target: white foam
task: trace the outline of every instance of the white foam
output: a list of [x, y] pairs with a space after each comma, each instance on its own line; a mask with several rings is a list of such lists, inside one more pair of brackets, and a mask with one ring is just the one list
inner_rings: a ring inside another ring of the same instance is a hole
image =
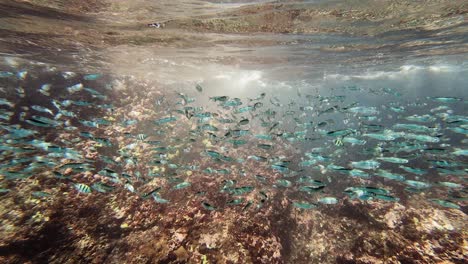
[[435, 74], [444, 73], [455, 73], [463, 71], [462, 67], [455, 65], [446, 65], [443, 64], [439, 65], [424, 66], [418, 65], [404, 65], [399, 68], [399, 70], [393, 71], [369, 71], [362, 74], [347, 75], [345, 74], [324, 74], [324, 80], [333, 80], [348, 81], [353, 79], [364, 80], [375, 80], [380, 79], [397, 80], [414, 76], [418, 74], [427, 73]]

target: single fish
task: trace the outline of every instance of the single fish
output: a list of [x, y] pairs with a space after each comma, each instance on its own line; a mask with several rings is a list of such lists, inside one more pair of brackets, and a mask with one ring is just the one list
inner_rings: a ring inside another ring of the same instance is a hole
[[422, 169], [417, 168], [413, 168], [401, 165], [401, 166], [398, 167], [400, 168], [407, 172], [412, 173], [419, 175], [423, 175], [427, 173], [427, 171]]
[[238, 124], [239, 125], [245, 125], [249, 124], [249, 119], [243, 119], [239, 121]]
[[406, 120], [414, 122], [423, 122], [421, 123], [433, 122], [437, 119], [436, 118], [432, 116], [425, 114], [427, 115], [414, 115], [405, 117]]
[[281, 107], [282, 107], [282, 105], [279, 99], [275, 97], [270, 99], [270, 103], [274, 105], [274, 106]]
[[468, 129], [461, 127], [449, 127], [448, 129], [456, 133], [462, 134], [464, 135], [468, 135]]
[[255, 101], [262, 100], [265, 98], [266, 94], [267, 93], [263, 92], [257, 97], [252, 99], [248, 99], [251, 101]]
[[215, 171], [219, 174], [230, 174], [231, 171], [228, 169], [220, 169]]
[[238, 199], [234, 199], [227, 202], [227, 205], [238, 205], [244, 202], [244, 198], [240, 198]]
[[462, 156], [468, 156], [468, 149], [460, 149], [456, 148], [454, 152], [452, 152], [453, 155]]
[[381, 188], [374, 187], [368, 186], [365, 187], [360, 189], [363, 190], [368, 193], [378, 194], [382, 194], [387, 195], [390, 193], [388, 190]]
[[389, 130], [386, 130], [382, 133], [367, 133], [362, 135], [368, 137], [375, 139], [383, 141], [392, 141], [400, 137], [401, 137], [401, 133], [397, 133]]
[[323, 185], [317, 185], [319, 186], [313, 185], [309, 185], [307, 186], [303, 186], [299, 187], [299, 191], [305, 192], [310, 194], [315, 193], [322, 190], [325, 186]]
[[79, 120], [80, 123], [88, 127], [97, 128], [99, 128], [99, 124], [98, 123], [94, 121], [84, 120]]
[[246, 144], [249, 141], [241, 139], [240, 140], [234, 139], [227, 141], [231, 143], [235, 146], [238, 146]]
[[289, 171], [289, 168], [287, 166], [278, 164], [273, 164], [272, 166], [271, 164], [271, 168], [282, 173], [285, 173]]
[[2, 98], [0, 98], [0, 105], [5, 105], [11, 107], [9, 108], [13, 108], [15, 105], [16, 104], [12, 103], [6, 99]]
[[47, 197], [51, 196], [51, 194], [47, 192], [41, 191], [34, 191], [36, 192], [32, 192], [32, 194], [33, 196], [41, 198], [42, 197]]
[[393, 128], [396, 129], [410, 130], [415, 132], [428, 133], [432, 133], [437, 131], [437, 128], [431, 128], [423, 125], [413, 124], [405, 124], [400, 123], [393, 125]]
[[49, 84], [44, 84], [40, 86], [42, 87], [38, 90], [41, 94], [42, 94], [46, 96], [50, 96], [50, 91], [51, 85]]
[[236, 137], [245, 136], [251, 133], [250, 132], [249, 130], [245, 130], [237, 129], [235, 130], [231, 130], [227, 133], [224, 135], [227, 137], [231, 136]]
[[323, 198], [319, 198], [318, 201], [320, 203], [329, 205], [333, 204], [337, 204], [338, 203], [338, 199], [334, 197], [321, 197]]
[[24, 98], [26, 96], [24, 88], [20, 87], [18, 87], [17, 89], [16, 87], [17, 94], [20, 98]]
[[431, 109], [430, 112], [433, 113], [435, 112], [449, 110], [450, 108], [448, 106], [444, 105], [440, 106], [439, 106]]
[[48, 108], [37, 105], [33, 105], [32, 107], [31, 105], [31, 108], [37, 111], [44, 112], [44, 113], [48, 113], [53, 116], [54, 116], [54, 113]]
[[151, 195], [155, 201], [155, 202], [165, 204], [165, 203], [169, 203], [170, 201], [166, 199], [161, 198], [159, 194], [156, 192], [152, 192]]
[[66, 72], [62, 72], [61, 74], [63, 78], [68, 79], [72, 78], [76, 76], [76, 73], [74, 72], [68, 71], [64, 71]]
[[285, 187], [290, 187], [292, 186], [292, 182], [288, 180], [284, 179], [279, 179], [276, 181], [276, 185], [278, 186]]
[[251, 159], [262, 162], [267, 162], [268, 160], [268, 158], [260, 156], [255, 155], [252, 155], [248, 156], [248, 159]]
[[394, 197], [390, 195], [379, 194], [375, 194], [374, 197], [377, 199], [386, 201], [395, 202], [399, 201], [400, 199], [396, 197]]
[[93, 105], [93, 103], [85, 101], [80, 100], [78, 101], [72, 101], [73, 104], [79, 106], [89, 106]]
[[420, 181], [410, 180], [405, 180], [404, 183], [411, 187], [419, 189], [423, 189], [430, 188], [432, 185], [428, 183]]
[[244, 113], [250, 111], [255, 110], [254, 106], [244, 106], [246, 107], [242, 107], [235, 110], [234, 113]]
[[394, 112], [398, 113], [402, 113], [406, 111], [405, 107], [401, 106], [391, 106], [389, 109]]
[[28, 137], [37, 134], [38, 132], [34, 130], [26, 129], [22, 128], [18, 128], [14, 126], [1, 126], [0, 124], [0, 128], [2, 128], [8, 131], [9, 133], [7, 136], [7, 138], [18, 139]]
[[83, 79], [88, 81], [100, 79], [99, 78], [103, 75], [99, 74], [88, 74], [84, 76]]
[[244, 187], [228, 188], [227, 190], [230, 194], [235, 195], [241, 195], [252, 192], [254, 189], [254, 187], [252, 186], [242, 186]]
[[326, 135], [334, 137], [342, 137], [348, 135], [353, 132], [349, 129], [342, 129], [344, 130], [339, 130], [331, 131], [327, 132]]
[[159, 125], [175, 121], [177, 120], [177, 118], [173, 116], [169, 117], [167, 117], [156, 120], [155, 123]]
[[173, 187], [173, 189], [177, 190], [186, 188], [191, 186], [191, 183], [189, 182], [182, 182], [178, 184]]
[[10, 121], [12, 116], [14, 115], [14, 112], [7, 111], [4, 111], [0, 112], [0, 119], [2, 119], [6, 121]]
[[126, 189], [133, 193], [135, 192], [135, 190], [134, 186], [128, 183], [127, 182], [124, 186]]
[[69, 93], [72, 94], [79, 91], [83, 90], [84, 87], [83, 84], [79, 83], [77, 84], [76, 84], [72, 86], [66, 88]]
[[357, 169], [353, 169], [349, 171], [348, 170], [349, 175], [353, 177], [368, 178], [370, 177], [370, 175], [364, 171]]
[[403, 175], [392, 173], [386, 170], [380, 169], [376, 172], [376, 176], [377, 175], [388, 179], [400, 181], [404, 181], [405, 179], [405, 177]]
[[357, 114], [374, 115], [380, 114], [376, 107], [372, 107], [356, 106], [357, 107], [352, 107], [345, 110], [348, 112], [349, 112]]
[[269, 150], [273, 149], [273, 145], [267, 144], [258, 144], [257, 147], [265, 150]]
[[32, 118], [25, 121], [25, 122], [35, 126], [44, 127], [48, 128], [55, 127], [54, 125], [50, 124], [47, 123], [40, 120], [39, 120]]
[[437, 184], [445, 187], [452, 188], [463, 188], [463, 185], [461, 184], [450, 182], [437, 182]]
[[220, 121], [218, 122], [225, 124], [233, 123], [236, 121], [232, 119], [228, 119], [222, 118], [217, 120]]
[[426, 135], [418, 134], [414, 134], [408, 133], [407, 135], [406, 133], [404, 137], [408, 139], [413, 139], [419, 141], [432, 143], [436, 143], [440, 142], [440, 138]]
[[210, 204], [206, 202], [202, 202], [203, 209], [204, 207], [206, 210], [210, 210], [211, 211], [216, 210], [216, 207], [215, 207]]
[[212, 125], [208, 124], [204, 124], [199, 128], [202, 130], [210, 131], [214, 131], [215, 132], [220, 130], [216, 127]]
[[359, 169], [369, 169], [374, 170], [380, 167], [380, 163], [378, 161], [372, 160], [366, 160], [362, 161], [352, 162], [350, 163], [351, 167]]
[[218, 152], [210, 150], [205, 150], [204, 153], [205, 153], [212, 158], [221, 158], [222, 156], [222, 154]]
[[239, 98], [235, 98], [231, 100], [224, 101], [222, 104], [223, 107], [234, 107], [239, 106], [243, 104]]
[[15, 75], [14, 74], [14, 73], [6, 71], [0, 71], [0, 78], [7, 78]]
[[396, 157], [379, 157], [376, 159], [381, 160], [387, 162], [399, 164], [405, 164], [409, 162], [407, 159], [400, 158]]
[[467, 164], [465, 163], [453, 161], [441, 160], [427, 160], [429, 163], [435, 165], [439, 167], [451, 167], [466, 166]]
[[267, 140], [272, 140], [273, 138], [271, 135], [267, 134], [258, 134], [254, 136], [258, 139]]
[[138, 123], [138, 120], [133, 119], [127, 120], [129, 119], [126, 119], [122, 121], [122, 125], [125, 127], [134, 125]]
[[312, 209], [317, 207], [317, 205], [315, 204], [304, 202], [293, 202], [293, 206], [294, 206], [300, 209]]
[[253, 106], [255, 111], [256, 110], [259, 108], [263, 107], [263, 103], [259, 102], [256, 102]]
[[365, 145], [367, 141], [358, 139], [357, 138], [349, 137], [345, 136], [347, 137], [342, 138], [342, 142], [345, 143], [350, 143], [352, 145]]
[[209, 99], [216, 102], [217, 101], [221, 102], [225, 102], [230, 98], [227, 96], [213, 96], [215, 97], [210, 97]]
[[92, 95], [92, 97], [101, 99], [103, 100], [107, 99], [107, 96], [106, 96], [99, 92], [91, 88], [84, 88], [84, 90]]
[[460, 209], [461, 207], [457, 204], [447, 200], [437, 199], [428, 199], [431, 201], [435, 203], [444, 207], [455, 209]]
[[452, 97], [429, 97], [427, 98], [437, 102], [444, 103], [452, 103], [462, 101], [462, 98]]
[[82, 193], [87, 193], [85, 194], [91, 193], [91, 189], [88, 185], [81, 183], [77, 183], [79, 184], [74, 184], [75, 189], [79, 192]]
[[195, 87], [198, 92], [202, 92], [203, 90], [202, 86], [200, 84], [196, 84], [196, 86]]

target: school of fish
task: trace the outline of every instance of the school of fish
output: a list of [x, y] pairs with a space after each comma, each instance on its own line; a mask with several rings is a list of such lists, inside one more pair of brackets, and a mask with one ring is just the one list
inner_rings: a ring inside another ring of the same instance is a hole
[[[102, 85], [102, 74], [80, 74], [73, 72], [53, 72], [60, 85], [53, 82], [33, 85], [38, 77], [26, 70], [0, 72], [1, 89], [0, 94], [0, 176], [0, 193], [5, 194], [15, 190], [14, 183], [40, 174], [68, 183], [71, 190], [83, 195], [111, 192], [124, 189], [145, 199], [149, 198], [162, 205], [172, 203], [171, 193], [184, 191], [192, 199], [199, 199], [200, 206], [207, 210], [220, 210], [227, 207], [237, 207], [243, 210], [260, 206], [272, 199], [271, 190], [284, 190], [291, 205], [299, 209], [310, 209], [337, 204], [345, 197], [366, 201], [399, 202], [402, 195], [428, 194], [426, 199], [435, 205], [458, 209], [468, 198], [466, 189], [468, 117], [465, 110], [467, 103], [464, 97], [424, 97], [415, 102], [404, 102], [404, 91], [388, 88], [377, 89], [372, 92], [393, 102], [387, 105], [366, 105], [348, 98], [349, 94], [359, 95], [368, 91], [353, 85], [336, 88], [330, 96], [299, 90], [290, 93], [289, 98], [280, 98], [265, 91], [252, 98], [238, 98], [225, 95], [207, 95], [202, 83], [194, 84], [192, 90], [170, 92], [153, 99], [148, 111], [155, 114], [150, 120], [115, 114], [116, 91], [109, 85]], [[75, 176], [85, 174], [100, 175], [91, 180]], [[31, 195], [45, 197], [51, 194], [44, 191], [37, 191]], [[225, 199], [215, 199], [209, 192], [216, 192]]]

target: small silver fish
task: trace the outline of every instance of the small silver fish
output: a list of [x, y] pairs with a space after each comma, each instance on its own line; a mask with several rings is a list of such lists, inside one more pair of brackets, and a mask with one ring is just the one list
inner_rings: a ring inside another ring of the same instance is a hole
[[37, 111], [41, 112], [48, 113], [53, 116], [54, 114], [51, 109], [41, 106], [37, 105], [33, 105], [32, 107], [31, 105], [31, 108]]

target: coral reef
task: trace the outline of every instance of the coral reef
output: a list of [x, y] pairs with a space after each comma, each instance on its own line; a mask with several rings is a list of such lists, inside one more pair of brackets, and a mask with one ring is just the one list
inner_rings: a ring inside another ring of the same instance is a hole
[[[160, 205], [123, 191], [110, 195], [98, 194], [82, 195], [75, 193], [66, 194], [56, 191], [51, 196], [40, 198], [29, 198], [16, 194], [2, 194], [0, 250], [1, 263], [105, 263], [310, 263], [423, 263], [438, 262], [463, 263], [467, 256], [466, 214], [456, 209], [438, 209], [427, 205], [420, 208], [405, 208], [402, 204], [345, 200], [339, 205], [310, 210], [301, 210], [272, 201], [268, 203], [260, 210], [242, 212], [237, 209], [228, 209], [220, 211], [209, 211], [194, 202], [182, 206]], [[19, 204], [18, 199], [25, 199]]]

